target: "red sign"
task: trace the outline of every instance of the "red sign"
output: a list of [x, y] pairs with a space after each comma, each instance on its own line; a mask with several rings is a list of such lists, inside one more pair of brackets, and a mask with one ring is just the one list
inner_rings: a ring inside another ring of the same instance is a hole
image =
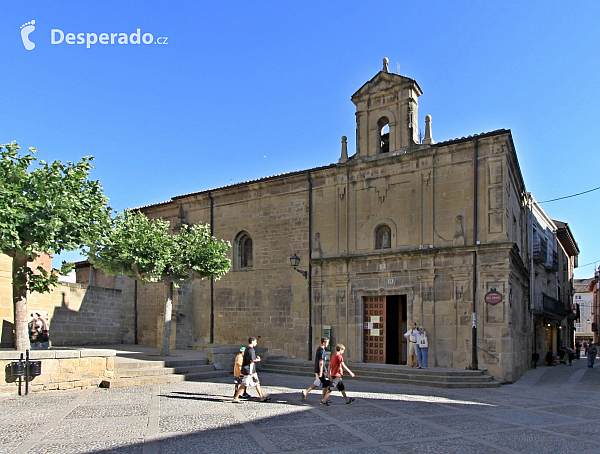
[[498, 292], [497, 292], [495, 288], [492, 288], [485, 296], [485, 301], [486, 303], [494, 305], [500, 303], [503, 299], [503, 295]]

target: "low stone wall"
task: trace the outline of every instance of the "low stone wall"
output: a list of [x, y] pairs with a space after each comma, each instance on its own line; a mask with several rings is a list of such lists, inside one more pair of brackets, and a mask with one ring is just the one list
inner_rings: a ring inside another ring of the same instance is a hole
[[[209, 364], [213, 364], [217, 370], [224, 370], [233, 372], [234, 361], [236, 356], [239, 352], [239, 347], [204, 347], [203, 350], [206, 353]], [[261, 356], [261, 359], [266, 357], [269, 349], [262, 347], [256, 347], [255, 350], [257, 356]], [[256, 362], [257, 370], [260, 370], [260, 362]]]
[[[109, 349], [52, 349], [50, 350], [30, 350], [30, 360], [41, 361], [41, 375], [31, 378], [29, 382], [29, 392], [50, 390], [80, 388], [99, 385], [104, 378], [115, 378], [115, 361], [116, 351]], [[4, 369], [4, 374], [0, 380], [0, 393], [18, 394], [19, 379], [11, 375], [11, 363], [19, 360], [21, 351], [0, 351], [0, 366]], [[25, 393], [25, 382], [23, 377], [22, 386], [22, 392]]]

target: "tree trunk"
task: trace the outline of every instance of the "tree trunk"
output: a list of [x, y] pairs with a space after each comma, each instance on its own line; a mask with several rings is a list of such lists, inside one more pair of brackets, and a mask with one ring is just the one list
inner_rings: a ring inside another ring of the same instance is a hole
[[171, 323], [172, 311], [173, 291], [174, 285], [172, 281], [168, 281], [167, 284], [167, 297], [165, 302], [163, 334], [161, 351], [160, 354], [162, 356], [170, 356], [170, 345]]
[[13, 294], [14, 316], [14, 346], [17, 351], [24, 351], [29, 348], [28, 323], [28, 309], [26, 285], [18, 282], [16, 278], [18, 272], [23, 268], [27, 266], [27, 255], [17, 253], [13, 258], [12, 263], [12, 286]]

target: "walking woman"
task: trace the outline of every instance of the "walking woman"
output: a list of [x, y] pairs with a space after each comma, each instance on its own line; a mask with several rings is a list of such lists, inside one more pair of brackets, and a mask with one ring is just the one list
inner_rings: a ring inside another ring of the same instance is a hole
[[428, 369], [428, 341], [427, 334], [424, 330], [422, 326], [419, 326], [417, 335], [417, 353], [419, 369], [423, 368]]

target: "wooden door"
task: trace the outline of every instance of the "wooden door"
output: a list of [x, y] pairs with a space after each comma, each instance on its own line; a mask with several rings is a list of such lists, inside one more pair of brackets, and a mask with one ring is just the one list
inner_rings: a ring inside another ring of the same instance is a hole
[[377, 296], [375, 297], [363, 297], [363, 310], [364, 316], [363, 321], [364, 343], [364, 362], [371, 363], [377, 363], [386, 364], [386, 358], [385, 324], [386, 308], [386, 296]]

